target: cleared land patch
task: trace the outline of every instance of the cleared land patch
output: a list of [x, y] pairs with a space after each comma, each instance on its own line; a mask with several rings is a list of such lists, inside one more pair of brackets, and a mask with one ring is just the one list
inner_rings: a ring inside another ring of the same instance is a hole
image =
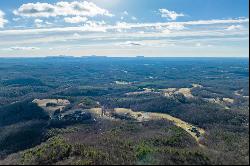
[[205, 130], [197, 127], [182, 120], [174, 117], [167, 114], [156, 113], [144, 112], [134, 112], [134, 111], [130, 109], [120, 108], [115, 108], [114, 111], [115, 113], [130, 116], [140, 122], [152, 120], [159, 120], [164, 119], [173, 122], [174, 124], [175, 125], [183, 129], [193, 137], [198, 142], [200, 146], [204, 146], [199, 142], [202, 141], [203, 137], [205, 134]]
[[52, 117], [56, 111], [57, 111], [61, 112], [66, 106], [70, 104], [71, 103], [67, 100], [61, 99], [35, 99], [31, 102], [38, 104], [37, 105], [43, 109], [47, 112], [48, 112], [49, 116]]

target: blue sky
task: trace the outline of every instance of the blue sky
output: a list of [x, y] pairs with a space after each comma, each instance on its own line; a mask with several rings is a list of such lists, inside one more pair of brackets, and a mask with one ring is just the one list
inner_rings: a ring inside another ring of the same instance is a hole
[[90, 0], [86, 1], [82, 0], [13, 0], [9, 1], [0, 1], [0, 56], [10, 57], [17, 56], [39, 56], [62, 55], [83, 56], [87, 55], [126, 56], [135, 56], [139, 55], [150, 56], [164, 56], [177, 57], [181, 56], [204, 57], [247, 57], [249, 52], [249, 1], [247, 0]]

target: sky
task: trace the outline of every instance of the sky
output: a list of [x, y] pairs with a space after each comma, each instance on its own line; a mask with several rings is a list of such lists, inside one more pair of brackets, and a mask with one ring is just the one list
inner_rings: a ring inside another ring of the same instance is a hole
[[248, 57], [249, 53], [249, 0], [11, 0], [9, 1], [0, 1], [0, 57], [38, 57], [63, 55], [76, 56], [87, 56], [91, 55], [104, 56], [127, 57], [139, 56], [160, 57]]

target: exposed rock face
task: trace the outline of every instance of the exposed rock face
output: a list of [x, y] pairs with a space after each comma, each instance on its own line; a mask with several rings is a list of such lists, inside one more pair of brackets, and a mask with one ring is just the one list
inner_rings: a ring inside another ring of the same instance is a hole
[[187, 98], [193, 98], [194, 97], [191, 92], [191, 89], [189, 88], [182, 88], [180, 89], [175, 93], [179, 94], [177, 93], [182, 94]]
[[223, 101], [227, 103], [233, 104], [234, 103], [234, 99], [227, 98], [223, 98]]
[[145, 91], [132, 92], [126, 93], [127, 96], [138, 95], [146, 94], [151, 93], [158, 93], [154, 91], [156, 90], [153, 89], [145, 88], [142, 89]]
[[199, 84], [192, 84], [193, 88], [203, 88], [203, 86]]
[[120, 81], [116, 81], [114, 82], [118, 85], [131, 85], [133, 83], [130, 82]]
[[191, 92], [192, 89], [190, 88], [179, 88], [181, 89], [173, 88], [169, 88], [167, 89], [163, 89], [162, 91], [165, 97], [175, 97], [173, 96], [177, 94], [181, 94], [185, 97], [188, 98], [192, 98], [194, 97]]
[[216, 97], [218, 98], [204, 98], [202, 99], [208, 102], [217, 104], [223, 107], [227, 110], [231, 109], [230, 108], [230, 105], [234, 103], [235, 102], [234, 99], [228, 98], [222, 98]]

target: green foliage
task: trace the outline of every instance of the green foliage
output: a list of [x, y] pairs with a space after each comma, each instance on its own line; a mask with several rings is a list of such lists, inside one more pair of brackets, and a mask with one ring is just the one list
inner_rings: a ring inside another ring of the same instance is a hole
[[76, 144], [78, 145], [74, 145], [72, 152], [74, 156], [78, 156], [80, 159], [80, 161], [78, 161], [74, 164], [81, 165], [96, 165], [103, 164], [108, 161], [108, 157], [109, 157], [108, 153], [102, 152], [102, 151], [95, 148], [83, 145]]
[[26, 86], [41, 86], [45, 85], [45, 84], [41, 82], [41, 80], [33, 78], [19, 78], [15, 79], [9, 80], [3, 82], [4, 85], [11, 85]]
[[49, 138], [48, 143], [44, 144], [41, 145], [33, 149], [26, 151], [22, 154], [22, 161], [21, 159], [22, 164], [35, 164], [33, 163], [40, 164], [51, 164], [64, 159], [68, 157], [70, 154], [72, 146], [68, 144], [60, 137], [54, 137], [50, 139]]
[[98, 107], [97, 102], [90, 98], [85, 97], [82, 99], [81, 100], [78, 105], [82, 106], [81, 107], [81, 108], [88, 109]]
[[[197, 59], [133, 58], [66, 58], [42, 58], [32, 59], [27, 58], [23, 59], [0, 59], [0, 157], [30, 148], [23, 153], [22, 164], [59, 164], [64, 163], [85, 165], [92, 164], [185, 164], [191, 165], [218, 164], [249, 164], [249, 131], [248, 127], [249, 121], [249, 99], [235, 95], [235, 91], [240, 91], [240, 95], [249, 96], [249, 65], [246, 59]], [[25, 100], [31, 101], [36, 98], [56, 98], [69, 99], [71, 104], [64, 109], [65, 112], [78, 108], [87, 109], [97, 106], [96, 101], [106, 108], [111, 109], [117, 107], [130, 108], [136, 111], [140, 111], [166, 113], [203, 128], [208, 132], [204, 141], [208, 147], [203, 149], [199, 148], [195, 140], [182, 130], [176, 127], [171, 127], [170, 122], [158, 121], [153, 121], [141, 123], [132, 123], [133, 121], [100, 121], [89, 123], [87, 127], [82, 126], [78, 131], [68, 127], [76, 124], [57, 120], [51, 121], [46, 113], [36, 105]], [[199, 83], [204, 87], [192, 89], [192, 93], [196, 98], [188, 99], [181, 95], [176, 95], [172, 98], [168, 98], [162, 95], [160, 89], [173, 88], [190, 88], [192, 83]], [[226, 97], [234, 99], [234, 103], [229, 105], [231, 110], [225, 110], [224, 105], [207, 102], [202, 98], [218, 98]], [[153, 88], [155, 93], [136, 95], [125, 95], [129, 92], [143, 91], [143, 88]], [[113, 83], [118, 80], [132, 83], [128, 85], [122, 86]], [[45, 142], [38, 146], [42, 141]]]
[[191, 165], [195, 163], [195, 165], [207, 165], [212, 164], [209, 158], [205, 154], [198, 151], [192, 151], [188, 149], [181, 149], [169, 148], [165, 148], [163, 149], [158, 149], [157, 151], [159, 159], [159, 164], [166, 165], [172, 165], [170, 164], [179, 165], [181, 164], [188, 165], [192, 164]]
[[80, 130], [76, 127], [70, 127], [66, 128], [54, 128], [48, 129], [46, 133], [46, 137], [49, 138], [60, 135], [68, 133], [78, 132], [76, 131]]
[[5, 155], [27, 149], [39, 144], [40, 144], [44, 137], [44, 134], [46, 130], [47, 122], [45, 121], [29, 121], [27, 122], [23, 122], [12, 125], [5, 127], [0, 128], [0, 157], [2, 156], [4, 157]]
[[152, 148], [153, 147], [151, 147], [144, 142], [140, 143], [136, 148], [136, 157], [140, 160], [141, 160], [154, 151]]
[[8, 105], [1, 108], [0, 106], [0, 126], [2, 126], [14, 124], [19, 122], [23, 122], [31, 120], [48, 120], [49, 118], [49, 116], [39, 107], [35, 104], [28, 101], [24, 101], [26, 102], [20, 102]]

